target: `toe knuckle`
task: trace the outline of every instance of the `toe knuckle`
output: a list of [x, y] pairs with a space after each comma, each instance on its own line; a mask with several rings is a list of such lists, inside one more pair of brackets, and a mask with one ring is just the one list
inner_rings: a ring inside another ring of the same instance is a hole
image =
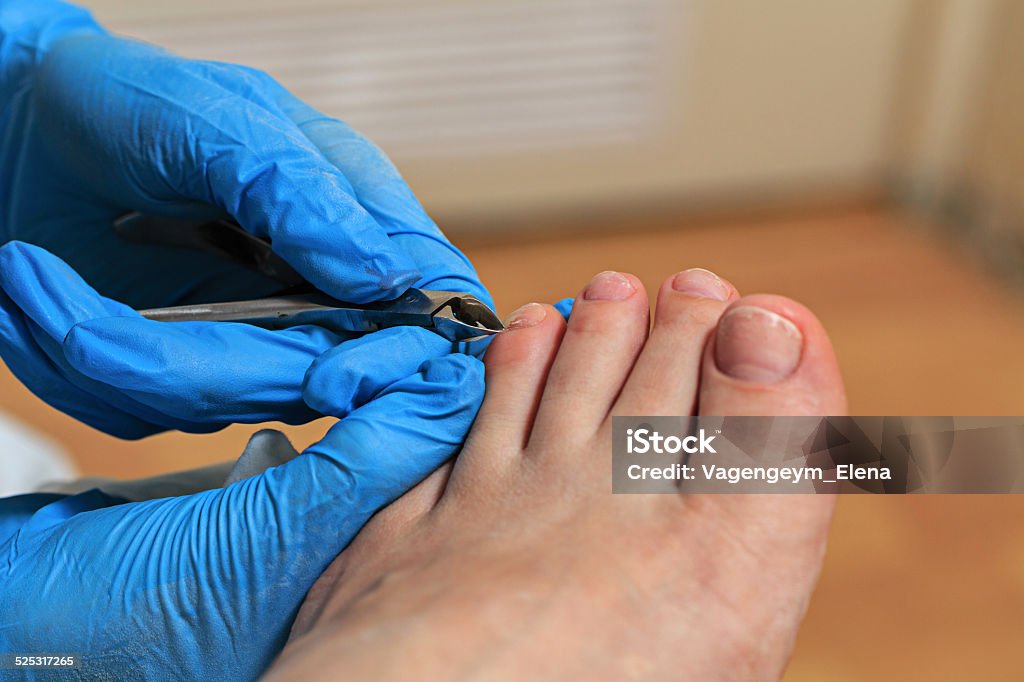
[[726, 303], [709, 299], [691, 300], [685, 305], [666, 305], [659, 310], [655, 320], [656, 325], [661, 326], [707, 329], [713, 328], [718, 322], [726, 308]]
[[625, 313], [618, 311], [610, 311], [604, 307], [596, 308], [592, 306], [579, 306], [580, 310], [574, 310], [566, 331], [567, 336], [620, 334], [624, 332], [633, 331], [646, 320], [645, 311]]

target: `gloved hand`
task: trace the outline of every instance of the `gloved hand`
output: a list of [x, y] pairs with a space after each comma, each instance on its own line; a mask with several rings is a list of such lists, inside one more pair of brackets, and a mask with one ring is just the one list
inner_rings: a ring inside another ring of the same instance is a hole
[[425, 330], [409, 328], [394, 329], [342, 343], [347, 338], [313, 326], [273, 332], [239, 324], [204, 322], [170, 324], [146, 320], [129, 307], [101, 296], [61, 260], [39, 248], [16, 241], [0, 247], [0, 357], [28, 388], [72, 416], [112, 435], [135, 439], [165, 429], [207, 433], [234, 422], [281, 421], [298, 424], [322, 415], [303, 400], [302, 385], [308, 368], [321, 354], [339, 345], [350, 352], [361, 347], [376, 349], [353, 356], [352, 361], [364, 363], [359, 370], [383, 380], [395, 380], [411, 372], [426, 358], [451, 350], [449, 342]]
[[3, 196], [0, 241], [16, 239], [40, 245], [63, 258], [100, 292], [135, 307], [156, 307], [215, 297], [255, 296], [274, 284], [217, 260], [173, 249], [126, 244], [111, 231], [111, 221], [130, 210], [191, 218], [232, 216], [250, 233], [272, 240], [275, 251], [318, 288], [342, 300], [361, 302], [395, 297], [409, 286], [466, 291], [490, 301], [467, 259], [443, 237], [384, 154], [347, 125], [313, 110], [263, 72], [236, 65], [183, 59], [150, 45], [108, 35], [83, 9], [55, 0], [8, 0], [0, 6], [0, 128], [4, 142], [0, 159]]
[[[15, 241], [0, 247], [0, 358], [28, 388], [68, 414], [107, 433], [124, 438], [139, 438], [167, 429], [208, 433], [230, 424], [275, 421], [302, 423], [323, 416], [316, 406], [303, 399], [302, 384], [308, 368], [322, 354], [343, 343], [338, 362], [349, 352], [366, 348], [351, 358], [352, 374], [367, 373], [384, 380], [402, 377], [424, 359], [450, 350], [451, 344], [440, 336], [419, 328], [395, 328], [360, 337], [340, 335], [317, 327], [301, 327], [275, 332], [238, 324], [199, 322], [169, 324], [145, 319], [129, 307], [99, 295], [66, 264], [42, 249]], [[573, 299], [558, 302], [555, 307], [567, 318]], [[474, 348], [483, 353], [485, 341]]]
[[[112, 230], [112, 221], [130, 210], [193, 219], [231, 216], [250, 233], [271, 240], [274, 250], [320, 290], [353, 303], [394, 297], [409, 286], [470, 292], [490, 303], [490, 298], [466, 258], [443, 237], [384, 154], [347, 125], [314, 111], [264, 73], [236, 65], [182, 59], [150, 45], [108, 35], [83, 9], [55, 0], [6, 0], [0, 6], [0, 243], [18, 240], [42, 246], [67, 262], [97, 291], [134, 308], [259, 297], [280, 291], [278, 282], [209, 254], [126, 242]], [[266, 337], [252, 327], [230, 332], [237, 345], [236, 362], [255, 368], [269, 356], [255, 354]], [[62, 382], [36, 385], [38, 395], [67, 411], [90, 409], [61, 394]], [[323, 337], [302, 339], [303, 329], [288, 334], [278, 345], [323, 346]]]
[[[191, 495], [129, 503], [96, 490], [72, 496], [30, 495], [0, 500], [0, 652], [38, 653], [59, 652], [82, 655], [82, 676], [106, 679], [251, 679], [262, 673], [285, 642], [295, 613], [312, 583], [375, 511], [392, 501], [455, 453], [471, 423], [483, 393], [483, 365], [473, 357], [451, 354], [431, 359], [401, 379], [383, 379], [374, 371], [360, 373], [354, 355], [372, 363], [373, 348], [346, 349], [344, 344], [322, 356], [311, 369], [305, 385], [306, 401], [343, 418], [320, 441], [289, 462], [228, 486]], [[351, 342], [358, 345], [387, 335], [383, 333]]]

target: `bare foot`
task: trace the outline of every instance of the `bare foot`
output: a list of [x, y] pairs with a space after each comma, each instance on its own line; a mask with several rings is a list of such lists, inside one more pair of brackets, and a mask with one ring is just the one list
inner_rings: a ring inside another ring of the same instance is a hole
[[288, 645], [271, 676], [293, 679], [553, 679], [773, 679], [782, 673], [819, 570], [833, 503], [831, 496], [705, 495], [611, 495], [610, 415], [706, 415], [843, 414], [846, 406], [840, 377], [825, 331], [807, 310], [787, 299], [762, 295], [740, 298], [732, 286], [699, 269], [667, 280], [659, 293], [655, 323], [648, 339], [648, 300], [637, 278], [609, 272], [596, 277], [577, 301], [568, 327], [549, 306], [527, 305], [486, 354], [488, 395], [461, 456], [375, 517], [311, 590]]

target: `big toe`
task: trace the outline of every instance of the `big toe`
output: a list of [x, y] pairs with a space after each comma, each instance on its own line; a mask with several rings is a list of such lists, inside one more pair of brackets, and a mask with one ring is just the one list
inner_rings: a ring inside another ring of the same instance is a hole
[[824, 328], [814, 315], [800, 304], [781, 296], [755, 295], [742, 298], [730, 305], [723, 315], [705, 353], [699, 402], [701, 414], [728, 416], [737, 415], [792, 416], [840, 415], [846, 412], [845, 392], [833, 349]]
[[[699, 406], [701, 416], [796, 416], [841, 415], [847, 410], [843, 386], [831, 344], [820, 322], [803, 306], [779, 296], [755, 295], [734, 301], [722, 316], [704, 354]], [[718, 548], [708, 560], [720, 566], [719, 577], [725, 585], [777, 586], [766, 595], [741, 595], [747, 603], [759, 605], [745, 614], [763, 642], [769, 642], [779, 653], [775, 660], [781, 669], [820, 568], [834, 500], [834, 495], [685, 495], [683, 501], [720, 536], [731, 540], [711, 545]], [[760, 583], [743, 579], [744, 571], [760, 571]]]

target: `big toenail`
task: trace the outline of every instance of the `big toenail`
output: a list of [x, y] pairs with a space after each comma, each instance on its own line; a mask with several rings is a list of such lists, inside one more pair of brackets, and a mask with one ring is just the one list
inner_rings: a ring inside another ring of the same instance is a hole
[[529, 303], [514, 311], [508, 318], [505, 324], [505, 329], [520, 329], [534, 326], [542, 322], [547, 317], [547, 308], [539, 303]]
[[620, 273], [613, 271], [606, 271], [595, 275], [584, 292], [584, 300], [600, 300], [619, 301], [627, 299], [635, 293], [636, 289], [630, 279]]
[[672, 282], [672, 289], [691, 296], [724, 301], [728, 300], [730, 292], [722, 280], [715, 274], [702, 268], [692, 268], [676, 274]]
[[716, 363], [724, 373], [742, 380], [761, 383], [775, 383], [787, 377], [796, 369], [802, 354], [803, 338], [799, 328], [791, 321], [769, 310], [752, 306], [738, 306], [728, 311], [719, 322], [716, 340]]

